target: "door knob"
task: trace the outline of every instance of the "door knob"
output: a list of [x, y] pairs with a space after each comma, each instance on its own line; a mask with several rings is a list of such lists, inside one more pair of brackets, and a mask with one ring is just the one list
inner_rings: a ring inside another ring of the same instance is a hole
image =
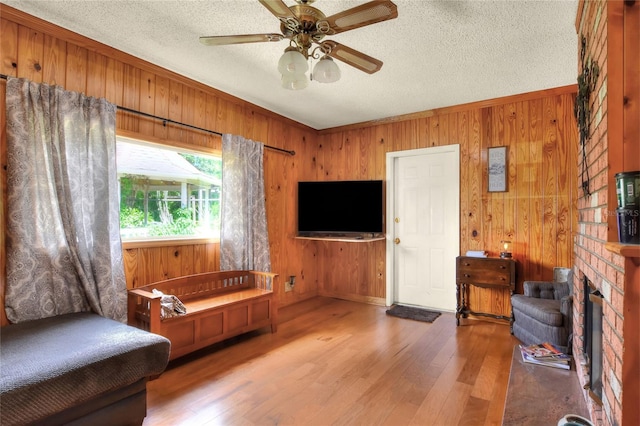
[[394, 240], [394, 241], [396, 245], [400, 244], [400, 239], [396, 237]]

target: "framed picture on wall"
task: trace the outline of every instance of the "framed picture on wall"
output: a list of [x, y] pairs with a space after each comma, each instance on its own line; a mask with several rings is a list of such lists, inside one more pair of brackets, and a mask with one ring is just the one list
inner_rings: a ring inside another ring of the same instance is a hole
[[492, 147], [488, 148], [488, 192], [503, 192], [507, 191], [507, 149], [506, 145], [501, 147]]

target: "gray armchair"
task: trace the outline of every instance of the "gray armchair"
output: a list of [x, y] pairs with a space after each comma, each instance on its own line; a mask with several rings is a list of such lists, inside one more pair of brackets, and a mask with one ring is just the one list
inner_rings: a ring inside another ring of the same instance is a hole
[[513, 334], [526, 345], [550, 342], [566, 353], [570, 353], [572, 332], [572, 268], [554, 268], [554, 282], [534, 281], [524, 281], [524, 295], [516, 294], [512, 295], [511, 300], [514, 315]]

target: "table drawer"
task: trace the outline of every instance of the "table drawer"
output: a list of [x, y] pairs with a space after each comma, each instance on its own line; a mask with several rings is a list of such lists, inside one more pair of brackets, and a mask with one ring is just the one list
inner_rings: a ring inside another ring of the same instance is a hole
[[507, 286], [512, 284], [512, 261], [508, 259], [484, 258], [479, 258], [459, 257], [457, 260], [457, 281], [462, 282], [473, 283], [477, 285], [485, 284], [492, 285], [503, 285]]

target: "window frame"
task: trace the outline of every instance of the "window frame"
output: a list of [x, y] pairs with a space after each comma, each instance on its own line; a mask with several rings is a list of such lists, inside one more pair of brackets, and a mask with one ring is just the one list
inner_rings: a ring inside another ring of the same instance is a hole
[[[116, 150], [118, 141], [150, 146], [173, 151], [180, 153], [218, 157], [221, 159], [222, 155], [222, 150], [207, 147], [187, 144], [179, 141], [162, 139], [129, 131], [124, 131], [120, 129], [116, 131]], [[136, 237], [132, 238], [121, 238], [122, 248], [126, 249], [173, 246], [203, 244], [219, 243], [220, 237], [204, 237], [200, 235], [193, 235], [191, 236], [157, 236], [140, 238]]]

